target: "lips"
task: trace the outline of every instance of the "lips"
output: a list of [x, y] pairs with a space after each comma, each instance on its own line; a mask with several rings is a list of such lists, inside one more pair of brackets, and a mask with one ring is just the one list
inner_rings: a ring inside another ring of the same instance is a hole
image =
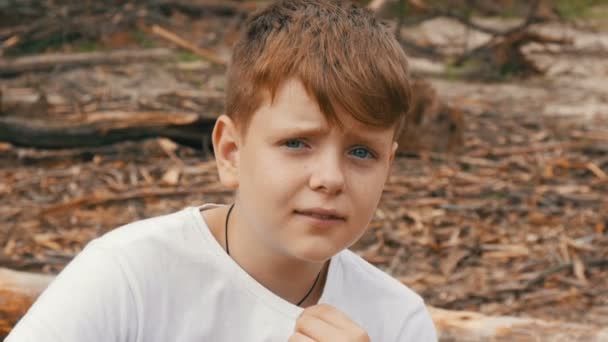
[[316, 208], [311, 209], [297, 210], [295, 211], [297, 214], [304, 215], [317, 219], [322, 220], [345, 220], [345, 216], [332, 209]]

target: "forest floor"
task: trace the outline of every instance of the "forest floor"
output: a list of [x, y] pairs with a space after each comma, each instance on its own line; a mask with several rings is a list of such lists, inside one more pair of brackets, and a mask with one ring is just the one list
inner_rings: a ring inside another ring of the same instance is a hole
[[[561, 24], [542, 25], [537, 29], [572, 38], [570, 46], [529, 47], [529, 54], [547, 70], [544, 75], [482, 82], [446, 74], [427, 77], [444, 101], [464, 110], [464, 148], [452, 154], [428, 153], [398, 156], [379, 207], [367, 233], [352, 249], [421, 294], [429, 304], [447, 309], [472, 310], [494, 315], [514, 315], [608, 326], [608, 122], [608, 27]], [[203, 150], [177, 144], [165, 138], [121, 142], [107, 146], [66, 149], [35, 149], [3, 142], [0, 136], [0, 267], [57, 274], [90, 240], [125, 223], [208, 202], [230, 203], [233, 195], [219, 184], [214, 162]], [[1, 78], [3, 108], [13, 106], [10, 112], [0, 112], [0, 118], [15, 117], [52, 123], [76, 121], [90, 113], [137, 111], [176, 111], [217, 115], [222, 112], [225, 68], [188, 52], [175, 52], [163, 61], [62, 68]], [[168, 19], [179, 36], [224, 56], [229, 55], [231, 19], [216, 17], [194, 20], [174, 15]], [[173, 47], [166, 40], [119, 32], [100, 42], [62, 44], [61, 51], [104, 50], [134, 46]], [[452, 35], [464, 30], [454, 21], [434, 20], [404, 31], [446, 49], [459, 48]], [[22, 109], [11, 98], [37, 98]]]

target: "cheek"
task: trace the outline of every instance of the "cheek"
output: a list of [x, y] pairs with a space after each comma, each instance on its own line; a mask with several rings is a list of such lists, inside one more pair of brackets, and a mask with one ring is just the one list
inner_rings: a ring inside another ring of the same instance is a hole
[[243, 183], [241, 187], [242, 193], [247, 195], [248, 199], [256, 201], [258, 206], [284, 204], [287, 199], [291, 197], [291, 193], [297, 183], [298, 175], [302, 174], [302, 169], [295, 167], [284, 158], [277, 152], [268, 147], [256, 147], [254, 152], [245, 150], [242, 165], [242, 174]]
[[355, 177], [351, 180], [353, 201], [356, 207], [356, 214], [363, 219], [371, 218], [375, 210], [382, 195], [385, 181], [384, 173], [380, 172], [373, 173], [375, 174]]

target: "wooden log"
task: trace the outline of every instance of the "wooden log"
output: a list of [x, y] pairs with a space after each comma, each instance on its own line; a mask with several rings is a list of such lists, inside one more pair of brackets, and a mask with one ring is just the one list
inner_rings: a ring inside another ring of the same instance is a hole
[[[504, 316], [487, 316], [479, 313], [464, 311], [453, 311], [436, 308], [428, 307], [437, 329], [440, 341], [575, 341], [608, 341], [608, 329], [589, 325]], [[7, 335], [11, 328], [26, 311], [35, 299], [47, 286], [55, 276], [16, 271], [0, 268], [0, 336]]]
[[0, 336], [5, 336], [23, 315], [37, 297], [48, 285], [54, 277], [50, 275], [37, 274], [26, 272], [15, 271], [4, 268], [0, 268]]
[[159, 48], [154, 49], [136, 50], [122, 50], [107, 52], [65, 53], [42, 54], [11, 59], [7, 58], [0, 58], [0, 75], [13, 75], [25, 72], [40, 71], [48, 70], [57, 67], [71, 67], [87, 65], [106, 64], [113, 64], [137, 61], [165, 59], [173, 55], [171, 49]]
[[168, 14], [169, 14], [174, 10], [176, 10], [194, 18], [198, 18], [206, 16], [232, 16], [241, 14], [245, 14], [259, 5], [255, 2], [245, 2], [229, 0], [206, 0], [202, 1], [182, 0], [160, 0], [154, 4]]
[[107, 145], [126, 140], [137, 140], [155, 137], [166, 137], [194, 147], [200, 147], [205, 136], [212, 128], [216, 117], [201, 117], [194, 113], [140, 112], [118, 112], [103, 112], [89, 113], [72, 120], [62, 120], [59, 124], [47, 121], [29, 120], [12, 116], [0, 117], [0, 141], [8, 142], [14, 145], [48, 149], [92, 147]]
[[546, 321], [535, 319], [506, 316], [487, 316], [479, 313], [464, 311], [453, 311], [430, 307], [428, 307], [440, 337], [440, 341], [518, 341], [522, 342], [533, 341], [608, 341], [608, 328], [604, 328], [588, 325], [562, 322], [558, 321]]

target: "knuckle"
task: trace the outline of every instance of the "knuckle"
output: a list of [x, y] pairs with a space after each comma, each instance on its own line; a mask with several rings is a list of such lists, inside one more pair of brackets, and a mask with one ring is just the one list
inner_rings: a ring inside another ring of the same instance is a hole
[[350, 331], [344, 342], [348, 341], [351, 342], [355, 341], [358, 342], [369, 342], [370, 338], [366, 331], [360, 328], [358, 328]]
[[330, 305], [326, 304], [318, 304], [320, 305], [316, 305], [315, 309], [320, 313], [328, 313], [332, 311], [333, 309]]
[[320, 307], [321, 308], [325, 310], [332, 310], [335, 308], [329, 304], [324, 303], [319, 305]]
[[362, 329], [358, 329], [355, 333], [354, 340], [363, 342], [364, 341], [370, 341], [370, 338], [366, 331], [365, 331]]
[[302, 331], [306, 326], [310, 319], [307, 315], [302, 315], [296, 320], [295, 327], [295, 331]]

